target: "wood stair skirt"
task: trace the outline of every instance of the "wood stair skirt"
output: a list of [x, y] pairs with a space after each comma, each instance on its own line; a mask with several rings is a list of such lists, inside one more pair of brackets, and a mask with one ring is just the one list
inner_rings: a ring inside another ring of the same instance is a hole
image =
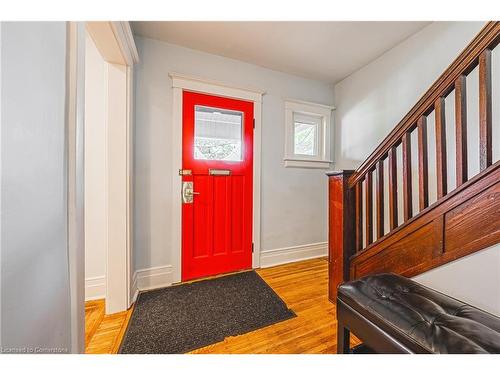
[[[329, 180], [329, 299], [335, 301], [338, 283], [373, 273], [393, 272], [407, 276], [413, 276], [500, 242], [500, 162], [492, 163], [492, 82], [499, 82], [497, 78], [492, 81], [491, 52], [500, 42], [500, 22], [489, 22], [359, 168], [355, 171], [328, 172]], [[480, 174], [468, 179], [467, 140], [467, 115], [466, 76], [476, 68], [479, 72], [479, 148], [473, 151], [479, 154]], [[456, 173], [456, 188], [451, 192], [448, 188], [446, 119], [445, 112], [445, 98], [453, 92], [455, 97]], [[435, 117], [435, 132], [437, 201], [429, 206], [429, 198], [427, 117], [433, 113]], [[402, 173], [402, 198], [403, 223], [398, 226], [398, 173]], [[412, 191], [412, 158], [418, 158], [418, 191]], [[402, 147], [402, 172], [397, 169], [396, 147]], [[412, 156], [411, 135], [414, 131], [417, 137], [418, 153]], [[384, 210], [388, 204], [389, 227], [386, 235]], [[412, 211], [414, 196], [418, 201], [420, 212], [416, 215]], [[388, 202], [384, 201], [384, 186], [388, 186]], [[388, 164], [388, 176], [384, 175], [384, 163]]]

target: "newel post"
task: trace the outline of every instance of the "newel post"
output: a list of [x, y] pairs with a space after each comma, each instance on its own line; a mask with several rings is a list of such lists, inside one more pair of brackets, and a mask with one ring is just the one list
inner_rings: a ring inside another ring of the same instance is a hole
[[342, 170], [338, 171], [326, 172], [329, 179], [329, 197], [328, 201], [329, 211], [329, 297], [331, 302], [336, 302], [337, 292], [338, 285], [349, 279], [349, 257], [354, 254], [355, 244], [355, 198], [354, 189], [349, 189], [347, 180], [355, 172], [351, 170]]

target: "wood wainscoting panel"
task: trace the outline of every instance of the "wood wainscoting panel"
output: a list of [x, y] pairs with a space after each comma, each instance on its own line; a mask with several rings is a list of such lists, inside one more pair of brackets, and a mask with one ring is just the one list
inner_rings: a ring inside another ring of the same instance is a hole
[[399, 241], [395, 241], [372, 256], [367, 258], [360, 262], [353, 264], [352, 273], [351, 278], [357, 278], [369, 274], [388, 272], [394, 272], [400, 274], [405, 274], [409, 265], [416, 266], [429, 262], [434, 257], [439, 255], [439, 252], [435, 250], [440, 248], [440, 234], [442, 230], [441, 219], [436, 220], [426, 224], [415, 231], [402, 237]]
[[405, 223], [366, 248], [350, 258], [350, 278], [358, 278], [366, 275], [384, 272], [394, 272], [409, 277], [413, 276], [488, 247], [500, 242], [500, 160], [496, 163], [461, 185]]
[[445, 214], [445, 253], [451, 253], [455, 252], [458, 256], [463, 256], [473, 252], [477, 249], [488, 247], [500, 242], [500, 181], [475, 197], [463, 203]]

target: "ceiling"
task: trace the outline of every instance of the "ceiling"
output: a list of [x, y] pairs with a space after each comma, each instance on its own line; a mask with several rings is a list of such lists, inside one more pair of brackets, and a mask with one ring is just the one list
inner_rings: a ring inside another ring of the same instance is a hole
[[248, 22], [162, 22], [132, 22], [133, 31], [137, 35], [160, 40], [194, 49], [243, 61], [276, 70], [309, 78], [335, 83], [341, 80], [426, 26], [430, 22]]

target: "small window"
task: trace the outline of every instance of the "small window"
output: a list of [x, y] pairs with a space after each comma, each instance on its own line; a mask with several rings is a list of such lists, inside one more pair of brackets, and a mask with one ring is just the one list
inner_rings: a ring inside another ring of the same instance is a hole
[[286, 124], [285, 167], [322, 168], [326, 169], [330, 167], [330, 131], [331, 111], [333, 107], [317, 104], [305, 102], [287, 100], [285, 104], [286, 112]]
[[243, 112], [233, 111], [197, 105], [195, 108], [195, 131], [194, 158], [200, 160], [242, 161], [242, 146]]
[[308, 116], [296, 113], [294, 115], [294, 155], [318, 156], [318, 141], [319, 129], [321, 125], [321, 118], [314, 116]]

